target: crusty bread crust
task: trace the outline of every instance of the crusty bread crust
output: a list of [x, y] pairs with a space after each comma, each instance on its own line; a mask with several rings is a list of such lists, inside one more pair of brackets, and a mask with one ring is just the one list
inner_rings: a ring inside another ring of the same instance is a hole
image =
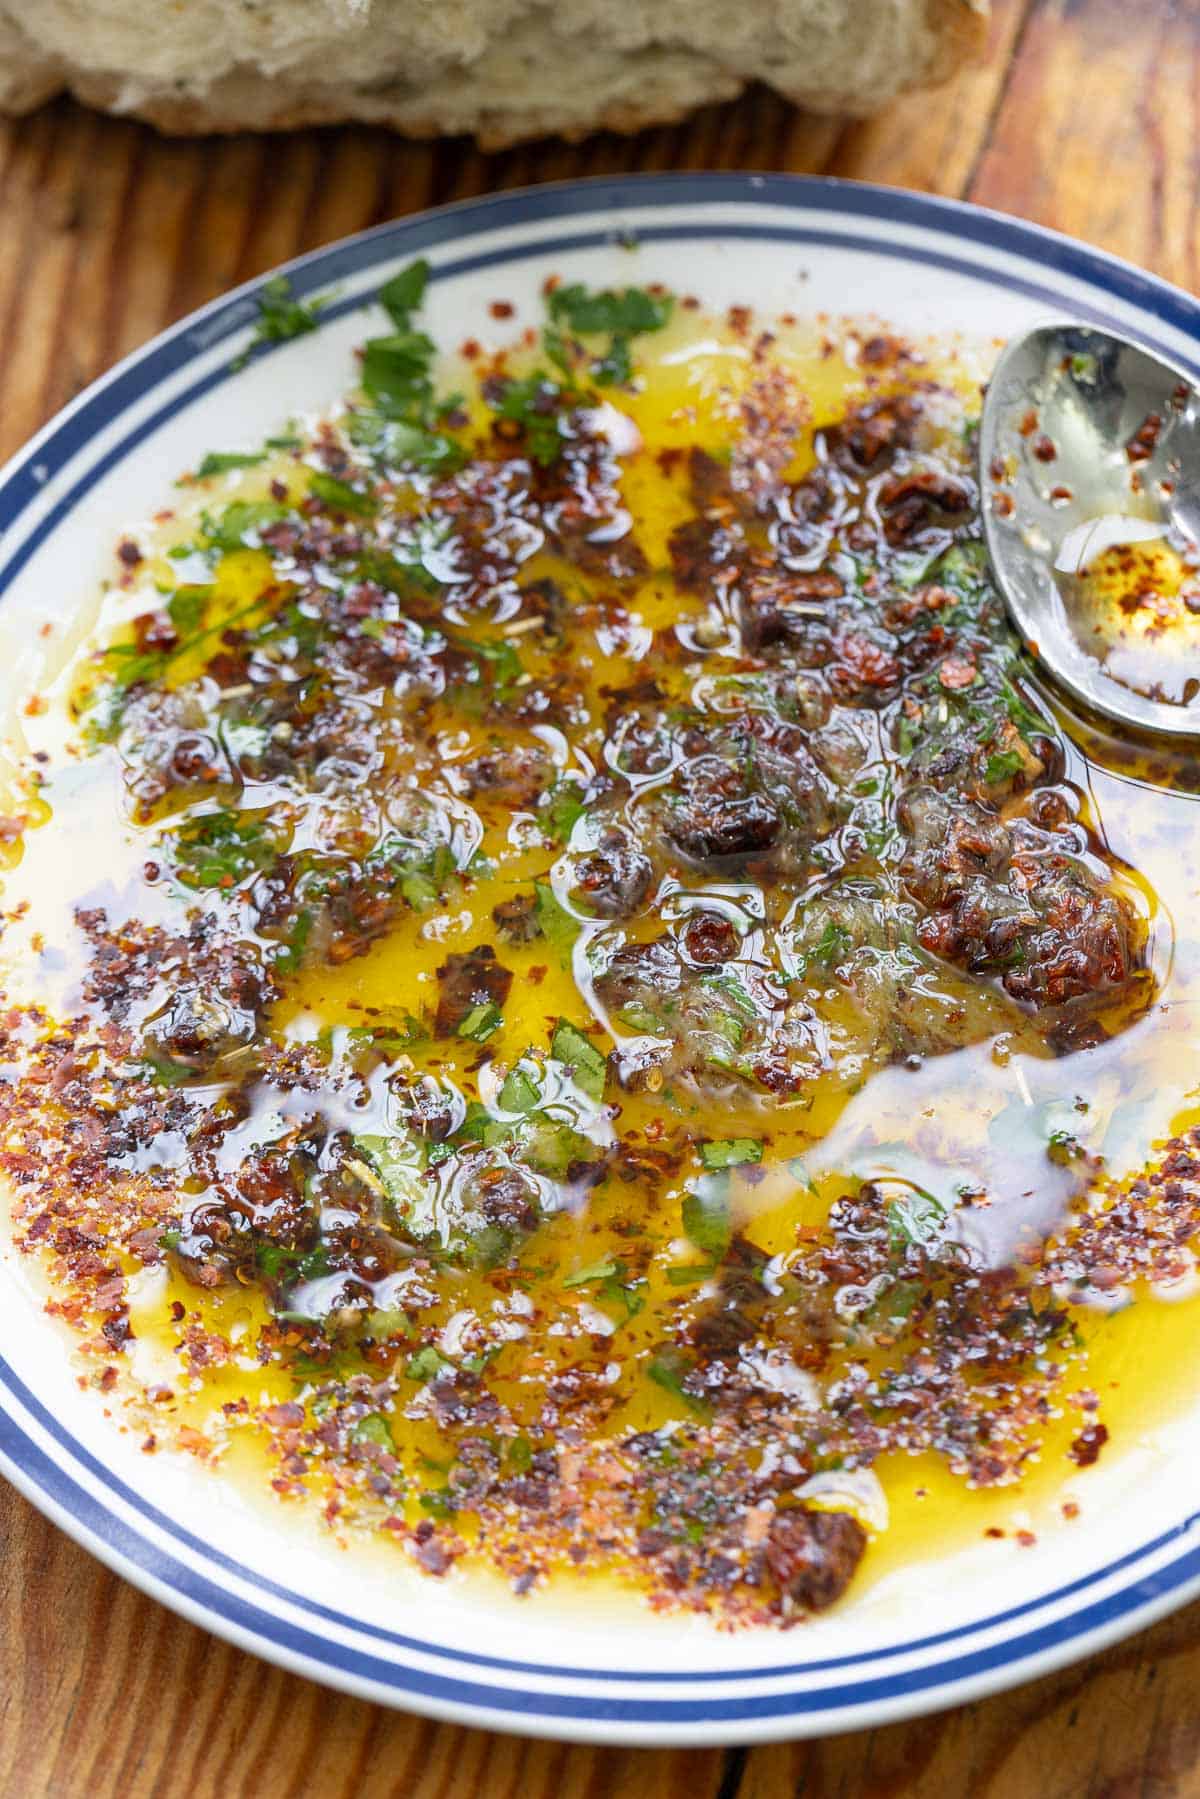
[[[487, 150], [551, 133], [575, 141], [601, 128], [624, 133], [680, 120], [700, 104], [731, 99], [756, 80], [815, 112], [865, 114], [905, 91], [938, 83], [979, 52], [985, 37], [987, 0], [741, 0], [736, 41], [710, 28], [691, 39], [688, 1], [657, 0], [652, 8], [633, 0], [574, 0], [566, 30], [559, 9], [539, 10], [542, 0], [469, 0], [455, 12], [460, 39], [426, 60], [415, 79], [397, 31], [412, 0], [328, 0], [328, 57], [317, 34], [295, 43], [285, 37], [296, 16], [283, 14], [277, 45], [271, 41], [269, 8], [250, 15], [268, 25], [253, 45], [171, 70], [170, 28], [142, 46], [128, 25], [137, 0], [108, 0], [109, 33], [84, 46], [77, 63], [68, 56], [71, 32], [54, 26], [65, 0], [40, 0], [41, 11], [0, 0], [0, 111], [23, 112], [61, 90], [96, 108], [144, 119], [168, 134], [277, 130], [352, 121], [387, 125], [415, 139], [470, 131]], [[210, 12], [218, 24], [230, 0], [183, 0], [175, 11]], [[380, 50], [364, 79], [363, 44]], [[761, 31], [746, 31], [746, 14], [761, 15]]]

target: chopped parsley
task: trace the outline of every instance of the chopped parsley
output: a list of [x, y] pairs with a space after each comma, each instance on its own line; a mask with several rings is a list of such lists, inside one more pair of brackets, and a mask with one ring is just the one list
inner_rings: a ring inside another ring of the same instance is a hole
[[603, 1098], [607, 1069], [606, 1057], [580, 1030], [566, 1019], [559, 1019], [551, 1043], [551, 1057], [571, 1069], [574, 1084], [598, 1105]]
[[761, 1140], [749, 1138], [736, 1138], [721, 1140], [709, 1140], [700, 1145], [700, 1156], [703, 1166], [711, 1172], [739, 1166], [758, 1164], [762, 1159], [764, 1146]]
[[243, 366], [255, 348], [263, 344], [287, 341], [318, 329], [320, 311], [329, 304], [330, 296], [317, 297], [309, 301], [298, 300], [293, 296], [289, 277], [280, 274], [266, 282], [255, 298], [258, 312], [248, 349], [234, 366]]
[[257, 466], [265, 460], [266, 451], [253, 453], [231, 452], [208, 452], [196, 470], [197, 478], [204, 479], [222, 473]]
[[565, 372], [570, 369], [566, 333], [582, 338], [607, 334], [608, 346], [595, 355], [590, 366], [591, 376], [599, 386], [626, 385], [632, 378], [632, 340], [637, 336], [661, 330], [669, 321], [673, 308], [673, 297], [636, 289], [594, 291], [576, 283], [552, 290], [547, 303], [551, 323], [542, 339], [548, 356]]

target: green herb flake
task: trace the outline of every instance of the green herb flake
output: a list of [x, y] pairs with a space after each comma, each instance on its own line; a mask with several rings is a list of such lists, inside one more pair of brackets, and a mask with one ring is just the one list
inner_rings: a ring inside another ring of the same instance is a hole
[[527, 1070], [519, 1064], [509, 1071], [497, 1097], [499, 1105], [504, 1111], [524, 1115], [536, 1109], [541, 1099], [540, 1089]]
[[164, 836], [164, 843], [171, 855], [178, 880], [185, 886], [202, 890], [234, 888], [248, 876], [266, 869], [276, 858], [277, 849], [262, 816], [223, 808], [188, 818], [175, 832]]
[[432, 340], [420, 332], [405, 330], [367, 341], [363, 353], [362, 385], [365, 392], [383, 414], [415, 424], [424, 422], [432, 405], [433, 392], [431, 371], [435, 350]]
[[426, 1490], [418, 1496], [418, 1506], [432, 1516], [445, 1520], [455, 1516], [456, 1508], [448, 1488]]
[[311, 332], [318, 327], [320, 311], [328, 305], [330, 296], [317, 297], [307, 302], [294, 298], [288, 277], [280, 274], [267, 282], [255, 297], [258, 313], [248, 351], [234, 366], [241, 366], [254, 348], [265, 343], [286, 341]]
[[990, 784], [997, 784], [1005, 782], [1019, 773], [1023, 765], [1022, 758], [1015, 749], [990, 754], [985, 767], [985, 780]]
[[685, 1390], [683, 1382], [693, 1366], [674, 1348], [664, 1348], [647, 1363], [648, 1377], [666, 1391], [683, 1402], [689, 1409], [704, 1417], [711, 1416], [711, 1409], [704, 1400], [691, 1394]]
[[194, 1076], [195, 1070], [187, 1065], [154, 1053], [146, 1053], [141, 1058], [149, 1076], [158, 1084], [170, 1088], [181, 1086]]
[[393, 1451], [395, 1447], [393, 1435], [388, 1421], [382, 1414], [374, 1413], [363, 1417], [354, 1427], [352, 1437], [357, 1442], [369, 1442], [389, 1451]]
[[610, 333], [631, 336], [658, 331], [666, 325], [673, 311], [673, 297], [653, 295], [643, 289], [631, 288], [620, 291], [606, 290], [589, 290], [580, 283], [556, 288], [548, 297], [548, 309], [552, 320], [571, 331], [580, 334]]
[[934, 1195], [914, 1186], [908, 1194], [892, 1199], [887, 1206], [887, 1217], [890, 1249], [893, 1257], [901, 1257], [909, 1248], [928, 1249], [936, 1243], [948, 1218], [947, 1209]]
[[384, 284], [379, 290], [377, 298], [399, 330], [406, 327], [411, 313], [419, 309], [424, 300], [430, 273], [430, 264], [422, 257], [414, 261]]
[[322, 471], [315, 471], [310, 478], [310, 491], [324, 503], [337, 511], [356, 516], [368, 516], [376, 512], [378, 503], [373, 495], [362, 491]]
[[492, 1036], [503, 1024], [503, 1016], [499, 1008], [491, 1001], [474, 1006], [458, 1026], [457, 1035], [461, 1038], [482, 1043]]
[[580, 921], [561, 906], [548, 882], [536, 881], [535, 886], [535, 915], [541, 933], [559, 953], [564, 963], [569, 963], [571, 949], [581, 928]]
[[545, 374], [536, 373], [523, 379], [510, 379], [505, 382], [496, 405], [497, 415], [521, 425], [529, 453], [538, 464], [545, 466], [557, 460], [563, 444], [558, 414], [563, 400], [563, 389]]
[[423, 1196], [421, 1151], [418, 1143], [403, 1136], [392, 1137], [373, 1134], [360, 1134], [353, 1137], [352, 1142], [388, 1198], [401, 1216], [405, 1216], [419, 1204]]
[[608, 347], [592, 360], [591, 374], [598, 386], [626, 386], [633, 377], [631, 346], [633, 337], [663, 329], [673, 311], [673, 299], [666, 295], [658, 296], [641, 289], [593, 291], [577, 283], [552, 291], [547, 302], [552, 323], [542, 337], [548, 355], [569, 375], [569, 364], [564, 331], [583, 337], [608, 333]]
[[[684, 1196], [681, 1211], [683, 1229], [689, 1240], [712, 1261], [716, 1262], [723, 1258], [728, 1249], [732, 1233], [731, 1206], [725, 1182], [703, 1181]], [[704, 1147], [722, 1149], [730, 1145], [708, 1145]], [[717, 1165], [723, 1169], [734, 1164], [722, 1162]]]
[[545, 834], [560, 845], [569, 842], [575, 824], [587, 809], [582, 789], [578, 782], [560, 779], [544, 799], [539, 810], [539, 823]]
[[575, 1289], [607, 1281], [616, 1276], [619, 1271], [619, 1265], [613, 1258], [592, 1263], [568, 1277], [563, 1279], [562, 1284], [565, 1289]]
[[187, 639], [193, 636], [202, 624], [212, 593], [211, 586], [185, 585], [175, 590], [168, 599], [166, 610], [173, 626], [181, 639]]
[[607, 1059], [585, 1034], [568, 1020], [560, 1018], [555, 1028], [550, 1051], [552, 1058], [570, 1069], [575, 1086], [598, 1105], [603, 1099], [607, 1070]]
[[717, 1270], [714, 1263], [670, 1264], [666, 1269], [666, 1274], [669, 1284], [676, 1286], [694, 1285], [699, 1284], [713, 1277]]
[[724, 1140], [711, 1140], [700, 1144], [700, 1155], [703, 1166], [711, 1172], [741, 1166], [760, 1163], [763, 1155], [763, 1142], [757, 1139], [736, 1138]]
[[[218, 515], [203, 514], [200, 527], [202, 534], [209, 545], [223, 553], [231, 553], [246, 547], [255, 547], [263, 529], [281, 521], [288, 516], [288, 507], [273, 501], [234, 501]], [[251, 538], [257, 541], [248, 545]]]
[[197, 478], [204, 479], [226, 472], [257, 466], [265, 460], [265, 452], [250, 453], [232, 452], [208, 452], [196, 470]]
[[426, 1345], [412, 1356], [405, 1366], [404, 1372], [408, 1379], [423, 1383], [435, 1378], [444, 1369], [452, 1366], [433, 1345]]

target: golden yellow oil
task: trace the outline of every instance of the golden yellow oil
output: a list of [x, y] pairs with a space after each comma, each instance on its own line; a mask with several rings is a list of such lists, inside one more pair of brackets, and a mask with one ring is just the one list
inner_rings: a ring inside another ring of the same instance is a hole
[[[1016, 1024], [1000, 1046], [949, 1054], [929, 1066], [919, 1109], [905, 1121], [888, 1076], [833, 1073], [771, 1118], [771, 1157], [765, 1180], [733, 1186], [737, 1222], [751, 1241], [772, 1255], [786, 1253], [799, 1226], [820, 1224], [840, 1185], [872, 1158], [902, 1180], [915, 1160], [988, 1157], [987, 1128], [1009, 1108], [1072, 1105], [1085, 1078], [1096, 1119], [1124, 1118], [1114, 1175], [1134, 1175], [1159, 1142], [1191, 1119], [1191, 1049], [1200, 1034], [1200, 951], [1193, 925], [1200, 888], [1193, 798], [1131, 770], [1091, 769], [1077, 753], [1070, 773], [1088, 792], [1087, 822], [1127, 863], [1154, 932], [1160, 989], [1153, 1013], [1088, 1059], [1055, 1062]], [[1111, 1438], [1106, 1455], [1119, 1455], [1200, 1389], [1190, 1350], [1200, 1313], [1192, 1298], [1168, 1303], [1143, 1293], [1125, 1310], [1077, 1317], [1083, 1343], [1057, 1389], [1058, 1411], [1019, 1488], [975, 1492], [934, 1458], [892, 1458], [880, 1468], [891, 1514], [864, 1571], [865, 1581], [1010, 1523], [1015, 1509], [1046, 1508], [1067, 1485], [1084, 1492], [1087, 1480], [1066, 1453], [1085, 1419], [1071, 1395], [1086, 1387], [1098, 1393]], [[726, 324], [679, 319], [643, 356], [639, 391], [618, 401], [641, 435], [644, 449], [630, 458], [622, 489], [651, 568], [627, 608], [649, 630], [673, 621], [688, 602], [665, 571], [667, 538], [689, 509], [682, 486], [664, 473], [660, 452], [727, 442], [738, 428], [738, 404], [768, 367], [794, 389], [797, 414], [819, 425], [897, 374], [863, 371], [852, 334], [779, 329], [765, 357]], [[160, 1415], [199, 1434], [192, 1447], [222, 1449], [225, 1467], [262, 1481], [275, 1471], [263, 1428], [238, 1421], [238, 1401], [287, 1401], [296, 1391], [290, 1374], [259, 1365], [252, 1348], [265, 1315], [262, 1297], [249, 1289], [205, 1293], [164, 1271], [132, 1309], [142, 1377], [171, 1389]], [[529, 876], [502, 820], [489, 824], [481, 849], [502, 862], [502, 877], [465, 889], [457, 912], [408, 916], [366, 955], [295, 977], [271, 1021], [274, 1031], [302, 1040], [364, 1023], [385, 1027], [434, 995], [437, 968], [447, 955], [491, 936], [490, 907]], [[111, 791], [81, 763], [70, 781], [51, 782], [5, 885], [6, 906], [28, 902], [27, 924], [5, 940], [11, 988], [38, 991], [30, 934], [61, 915], [81, 828]], [[504, 952], [515, 978], [502, 1029], [488, 1045], [498, 1063], [510, 1062], [546, 1037], [556, 1018], [584, 1012], [570, 964], [541, 942]], [[580, 1268], [622, 1251], [621, 1199], [597, 1195], [584, 1210], [558, 1213], [541, 1227], [537, 1249], [561, 1295]], [[150, 559], [134, 587], [104, 610], [89, 649], [135, 612], [154, 583], [177, 579], [166, 553], [214, 496], [211, 483], [183, 493], [163, 532], [163, 557]], [[248, 550], [227, 556], [216, 575], [223, 621], [252, 616], [271, 572], [266, 556]], [[656, 1338], [670, 1291], [660, 1257], [648, 1269], [645, 1309], [623, 1327], [621, 1353], [630, 1362]], [[613, 1434], [663, 1424], [673, 1411], [672, 1397], [645, 1379], [631, 1386], [609, 1423]], [[908, 377], [941, 382], [953, 404], [974, 405], [983, 366], [978, 357], [934, 358], [907, 372]], [[233, 1347], [229, 1362], [188, 1373], [171, 1304]], [[622, 1096], [621, 1131], [653, 1146], [667, 1100], [650, 1093]], [[436, 1427], [397, 1408], [390, 1423], [400, 1456], [439, 1459]], [[577, 674], [591, 690], [629, 679], [628, 656], [598, 644]], [[66, 743], [66, 696], [79, 690], [79, 661], [58, 680], [39, 741]], [[748, 1095], [722, 1109], [720, 1134], [755, 1136], [763, 1129], [762, 1103]], [[146, 852], [140, 829], [128, 821], [107, 846], [117, 884]], [[283, 456], [236, 485], [253, 498], [279, 478], [297, 492], [304, 474]], [[527, 1365], [530, 1393], [564, 1344], [530, 1340]], [[463, 1310], [492, 1303], [483, 1277], [462, 1274], [453, 1301]], [[839, 1130], [860, 1165], [822, 1166], [823, 1149]], [[519, 1418], [525, 1400], [520, 1367], [497, 1390]], [[472, 750], [470, 727], [453, 719], [459, 757]], [[792, 474], [802, 473], [807, 453], [799, 439]], [[812, 1163], [813, 1178], [798, 1183], [795, 1163]], [[989, 1006], [964, 984], [964, 1005]], [[181, 663], [177, 679], [199, 671]]]

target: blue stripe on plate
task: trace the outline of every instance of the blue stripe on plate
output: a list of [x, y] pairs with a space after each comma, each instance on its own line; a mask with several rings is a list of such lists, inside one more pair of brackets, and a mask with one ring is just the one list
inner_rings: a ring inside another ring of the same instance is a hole
[[[1013, 1662], [1049, 1652], [1078, 1635], [1103, 1629], [1121, 1616], [1120, 1595], [1093, 1603], [1065, 1618], [1032, 1629], [992, 1646], [917, 1668], [810, 1692], [787, 1690], [722, 1697], [707, 1691], [701, 1699], [643, 1698], [584, 1692], [577, 1694], [492, 1686], [389, 1661], [297, 1626], [251, 1604], [151, 1546], [80, 1487], [15, 1428], [11, 1419], [0, 1415], [0, 1452], [74, 1518], [109, 1554], [235, 1630], [276, 1646], [288, 1655], [410, 1697], [516, 1716], [513, 1722], [532, 1724], [538, 1719], [610, 1720], [635, 1726], [737, 1723], [819, 1714], [835, 1715], [853, 1708], [893, 1701], [982, 1679]], [[1179, 1562], [1186, 1580], [1200, 1581], [1200, 1548], [1194, 1548]], [[1136, 1592], [1139, 1605], [1159, 1596], [1153, 1584]]]
[[[302, 1607], [318, 1619], [399, 1649], [424, 1653], [503, 1673], [602, 1682], [660, 1682], [679, 1678], [671, 1669], [648, 1672], [539, 1663], [438, 1646], [422, 1639], [376, 1626], [306, 1598], [254, 1571], [191, 1532], [150, 1503], [80, 1445], [0, 1357], [0, 1382], [77, 1465], [155, 1527], [195, 1554], [280, 1602]], [[1032, 1600], [964, 1626], [850, 1656], [767, 1666], [688, 1671], [686, 1679], [712, 1683], [827, 1674], [938, 1648], [1030, 1616], [1088, 1591], [1177, 1543], [1190, 1553], [1190, 1540], [1200, 1524], [1196, 1515], [1116, 1561]], [[1141, 1602], [1166, 1590], [1161, 1583], [1165, 1570], [1158, 1570], [1141, 1582]], [[14, 1427], [0, 1415], [0, 1444], [11, 1454], [2, 1426]], [[160, 1559], [157, 1551], [148, 1547], [152, 1565]]]

